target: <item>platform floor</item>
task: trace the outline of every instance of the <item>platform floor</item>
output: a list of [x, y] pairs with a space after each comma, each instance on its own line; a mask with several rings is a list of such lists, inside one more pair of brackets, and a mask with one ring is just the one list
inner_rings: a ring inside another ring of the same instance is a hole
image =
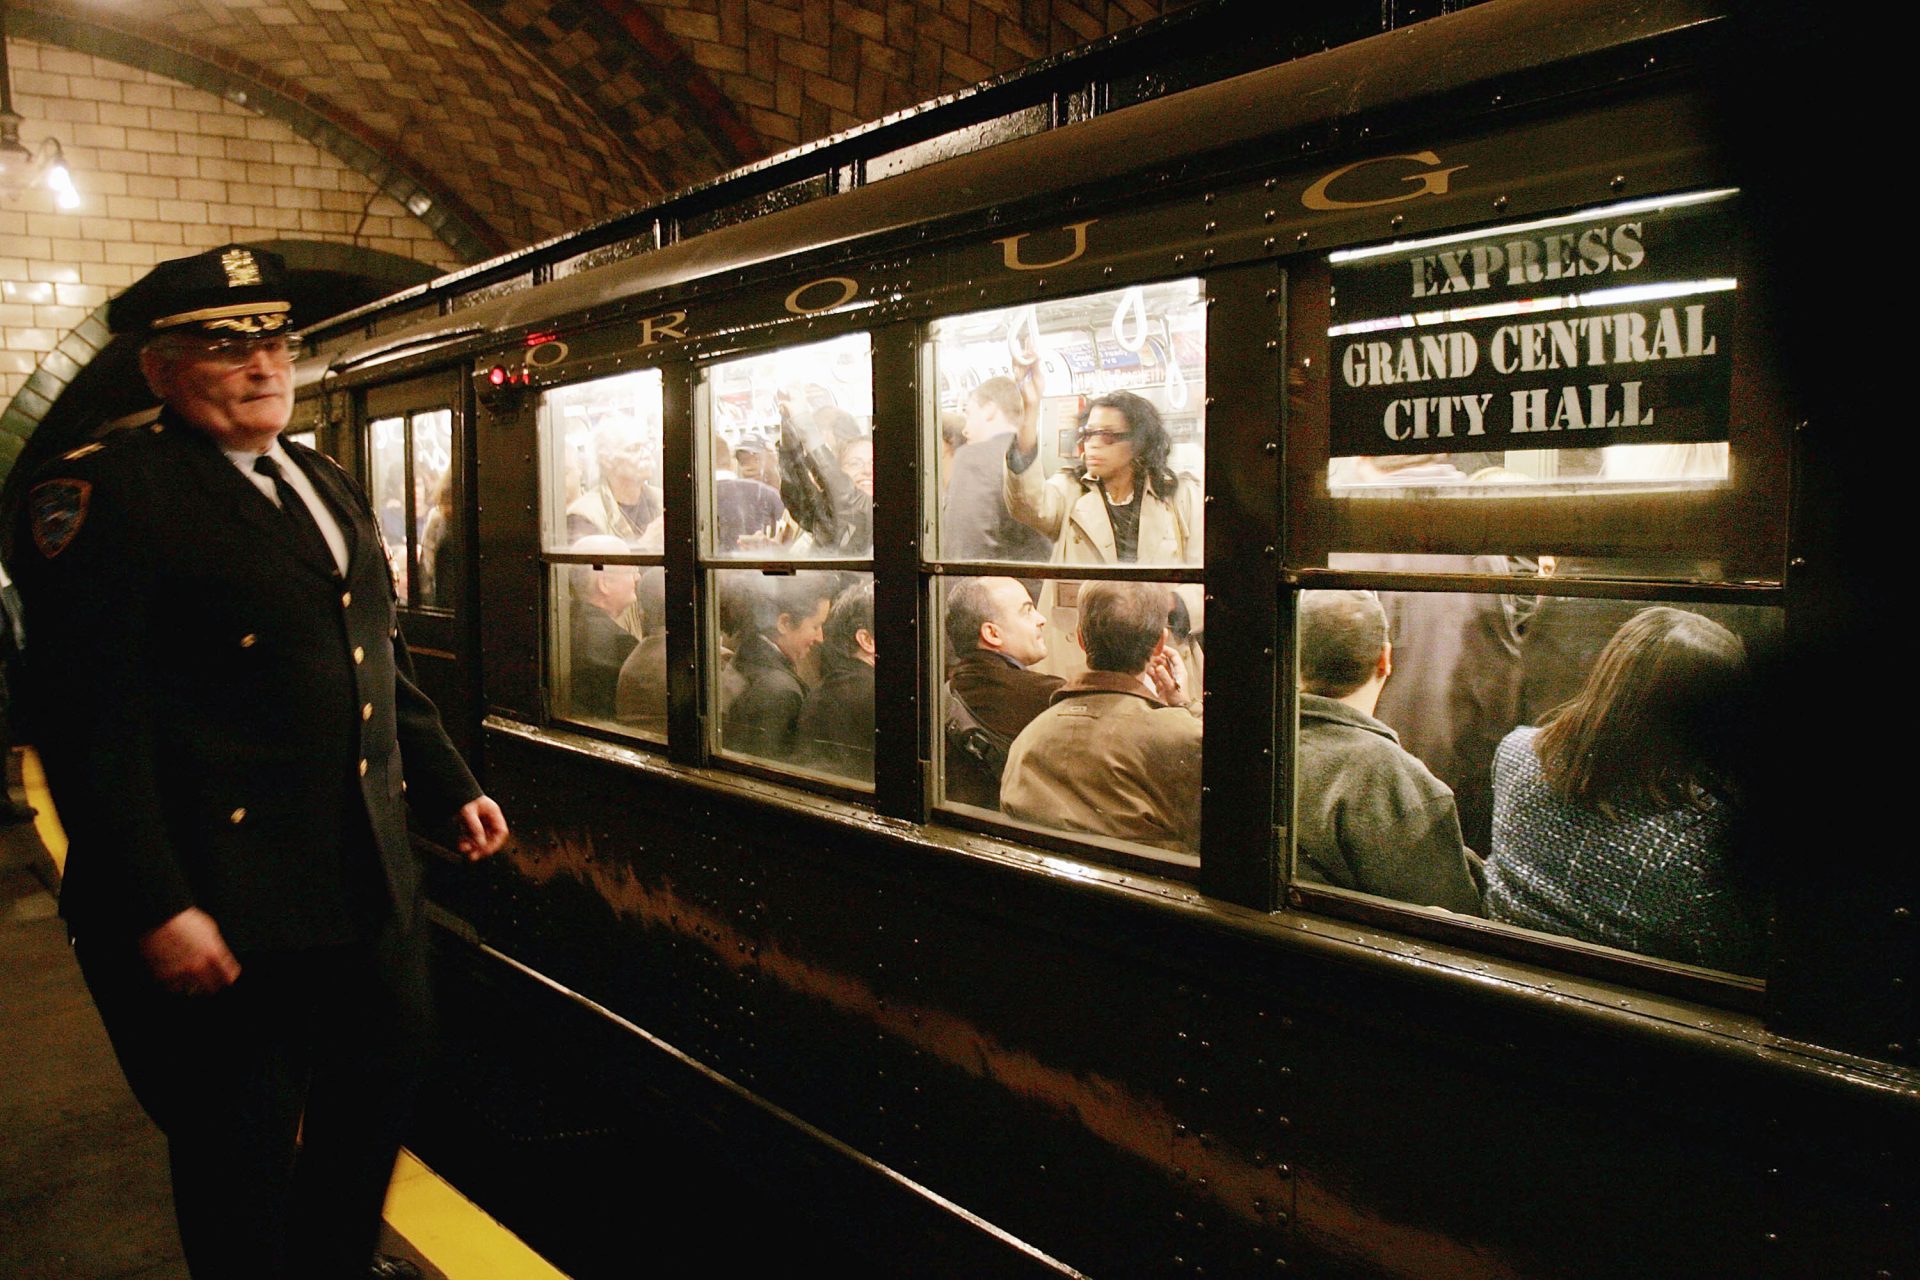
[[[55, 865], [32, 822], [0, 827], [0, 1276], [12, 1280], [188, 1280], [174, 1224], [164, 1140], [136, 1103], [124, 1081], [68, 946], [54, 899]], [[507, 1277], [562, 1277], [416, 1162], [404, 1157], [389, 1203], [385, 1251], [413, 1259], [432, 1280], [503, 1280]]]

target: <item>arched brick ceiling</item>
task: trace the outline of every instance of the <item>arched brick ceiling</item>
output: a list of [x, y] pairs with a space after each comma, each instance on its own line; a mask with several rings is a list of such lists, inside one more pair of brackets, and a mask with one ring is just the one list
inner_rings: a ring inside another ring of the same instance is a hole
[[39, 36], [84, 49], [102, 32], [155, 49], [147, 69], [191, 80], [194, 66], [220, 68], [228, 82], [256, 84], [379, 152], [472, 227], [474, 244], [491, 249], [518, 247], [644, 203], [737, 166], [870, 120], [1178, 8], [1189, 0], [255, 0], [12, 0]]

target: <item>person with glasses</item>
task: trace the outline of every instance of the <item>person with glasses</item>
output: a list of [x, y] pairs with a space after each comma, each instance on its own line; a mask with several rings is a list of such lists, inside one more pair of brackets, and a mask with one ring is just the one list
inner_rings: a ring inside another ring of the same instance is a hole
[[[1198, 565], [1202, 554], [1201, 486], [1196, 476], [1176, 474], [1170, 464], [1171, 438], [1154, 404], [1126, 390], [1096, 396], [1089, 401], [1077, 429], [1078, 460], [1047, 477], [1038, 466], [1041, 397], [1035, 364], [1029, 364], [1020, 377], [1024, 414], [1004, 456], [1003, 493], [1008, 511], [1016, 519], [1053, 541], [1052, 563]], [[1040, 600], [1055, 637], [1072, 637], [1079, 631], [1070, 589], [1049, 581]], [[1074, 646], [1056, 644], [1049, 659], [1049, 668], [1066, 677], [1084, 669], [1084, 658]], [[1199, 592], [1184, 593], [1197, 632], [1202, 629]]]
[[139, 368], [162, 406], [157, 420], [78, 447], [42, 471], [28, 489], [16, 567], [36, 632], [30, 659], [34, 734], [70, 845], [60, 903], [78, 959], [134, 1093], [168, 1137], [176, 1214], [193, 1277], [411, 1275], [412, 1264], [374, 1256], [382, 1204], [413, 1094], [425, 1065], [430, 1014], [420, 864], [408, 838], [408, 809], [472, 859], [499, 849], [506, 823], [453, 748], [430, 701], [414, 686], [378, 526], [364, 492], [329, 458], [281, 438], [292, 411], [292, 311], [283, 260], [268, 251], [233, 245], [161, 264], [111, 302], [108, 327], [140, 342]]

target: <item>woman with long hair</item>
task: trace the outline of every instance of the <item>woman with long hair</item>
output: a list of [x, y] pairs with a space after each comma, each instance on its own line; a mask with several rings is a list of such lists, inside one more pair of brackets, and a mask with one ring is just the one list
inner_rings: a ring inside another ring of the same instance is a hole
[[1763, 903], [1730, 846], [1735, 796], [1728, 777], [1732, 729], [1746, 662], [1742, 644], [1728, 629], [1696, 613], [1654, 606], [1631, 617], [1606, 644], [1579, 693], [1538, 726], [1517, 728], [1503, 740], [1495, 756], [1493, 837], [1485, 901], [1490, 918], [1668, 959], [1736, 972], [1753, 972], [1767, 931]]

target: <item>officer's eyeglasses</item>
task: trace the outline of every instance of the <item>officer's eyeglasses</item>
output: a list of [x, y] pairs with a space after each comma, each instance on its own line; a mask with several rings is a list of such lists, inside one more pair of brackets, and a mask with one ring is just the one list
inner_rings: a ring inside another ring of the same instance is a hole
[[274, 335], [262, 337], [176, 340], [171, 346], [188, 357], [232, 371], [246, 367], [257, 354], [263, 354], [273, 363], [289, 363], [299, 358], [303, 349], [302, 340], [296, 335]]
[[1114, 444], [1131, 442], [1134, 434], [1130, 431], [1094, 430], [1080, 430], [1075, 437], [1081, 449], [1090, 444], [1109, 446]]

